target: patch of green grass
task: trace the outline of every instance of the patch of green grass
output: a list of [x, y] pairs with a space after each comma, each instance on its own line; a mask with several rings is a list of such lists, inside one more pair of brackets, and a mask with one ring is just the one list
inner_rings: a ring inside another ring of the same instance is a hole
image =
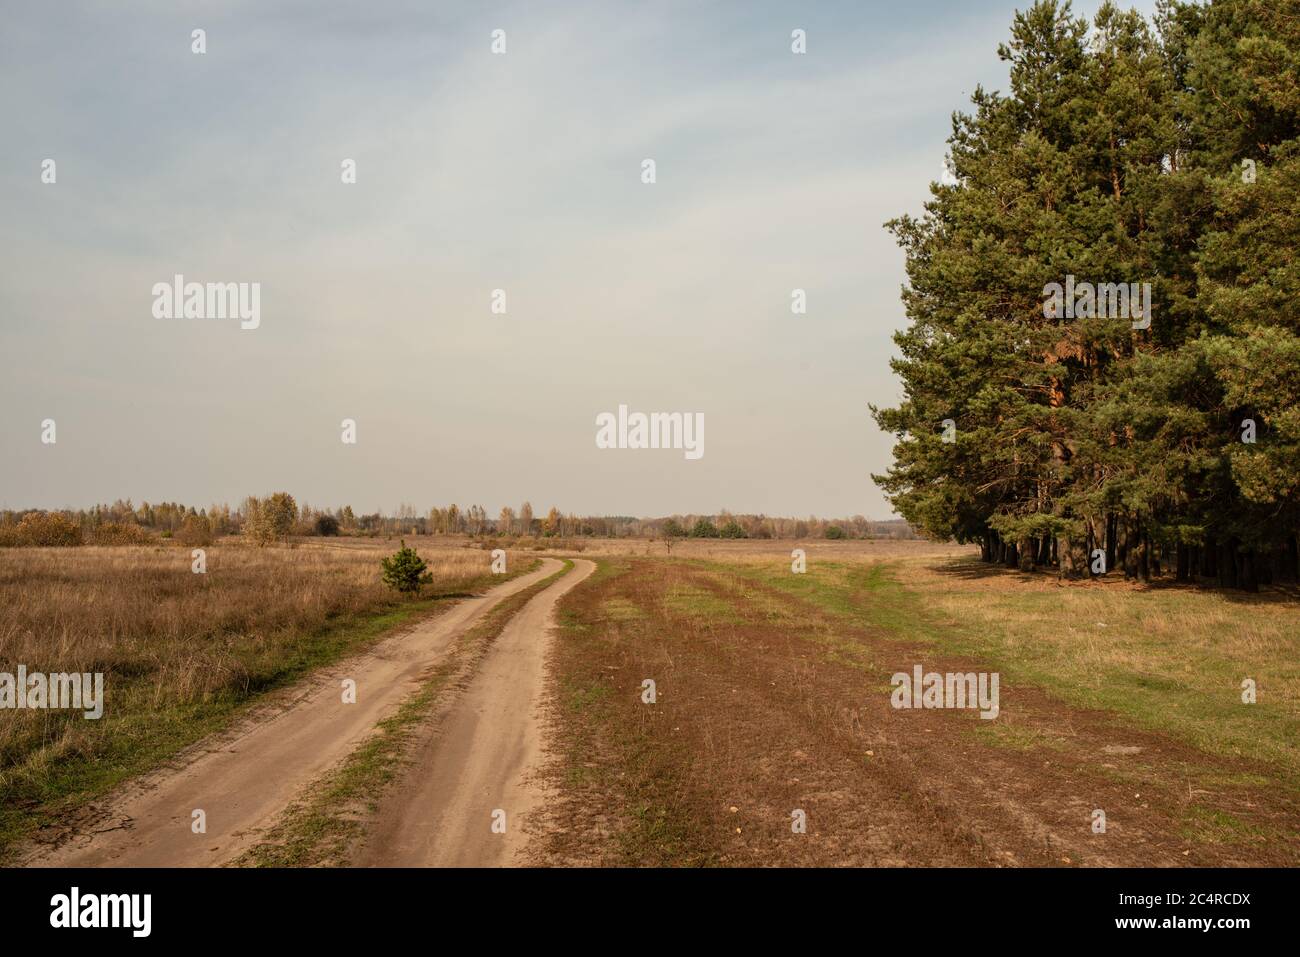
[[1269, 830], [1245, 822], [1226, 812], [1199, 806], [1193, 806], [1185, 812], [1184, 822], [1180, 827], [1180, 833], [1184, 838], [1195, 842], [1225, 845], [1256, 843], [1269, 837]]
[[597, 774], [589, 767], [582, 765], [569, 765], [563, 772], [566, 786], [574, 788], [583, 787], [597, 778]]
[[700, 830], [708, 825], [680, 797], [695, 784], [683, 778], [683, 770], [693, 767], [691, 757], [680, 746], [662, 741], [650, 741], [625, 725], [614, 736], [622, 758], [619, 782], [626, 794], [624, 825], [615, 832], [616, 860], [620, 866], [709, 866], [717, 863], [717, 855], [701, 838]]
[[1274, 781], [1262, 775], [1245, 772], [1213, 772], [1201, 775], [1200, 782], [1203, 786], [1211, 788], [1256, 788], [1273, 786]]
[[[582, 587], [586, 590], [592, 589], [604, 582], [618, 577], [626, 573], [631, 567], [629, 562], [620, 559], [592, 558], [597, 569], [584, 580]], [[593, 626], [592, 622], [585, 620], [566, 603], [562, 601], [556, 611], [556, 622], [561, 631], [577, 635], [589, 632]], [[629, 621], [633, 618], [629, 612]]]
[[616, 597], [605, 600], [602, 604], [600, 610], [601, 617], [607, 620], [617, 622], [623, 622], [639, 620], [644, 620], [647, 616], [644, 610], [627, 598]]
[[642, 804], [631, 807], [629, 816], [633, 827], [619, 831], [618, 838], [623, 860], [632, 866], [662, 865], [670, 862], [679, 866], [704, 866], [713, 862], [714, 855], [700, 852], [694, 839], [695, 825], [685, 818], [679, 809], [671, 806]]
[[1044, 747], [1060, 749], [1062, 743], [1037, 728], [992, 720], [980, 720], [970, 722], [969, 732], [980, 742], [1015, 751], [1026, 752], [1033, 751]]
[[631, 567], [631, 563], [625, 559], [615, 558], [589, 558], [596, 564], [596, 570], [583, 581], [583, 588], [592, 588], [627, 573]]
[[704, 619], [714, 622], [739, 623], [744, 620], [732, 604], [708, 590], [690, 585], [674, 584], [666, 590], [663, 600], [664, 607], [672, 616], [691, 619]]
[[589, 710], [605, 701], [612, 693], [611, 687], [603, 682], [597, 681], [590, 684], [580, 686], [574, 683], [565, 684], [564, 698], [570, 710], [576, 713], [581, 713]]
[[884, 564], [864, 565], [819, 561], [809, 565], [806, 573], [794, 574], [786, 567], [769, 569], [727, 566], [727, 572], [760, 582], [764, 586], [816, 607], [830, 614], [853, 620], [858, 626], [874, 629], [893, 639], [919, 643], [935, 642], [941, 638], [941, 628], [927, 616], [920, 614], [916, 597], [908, 593]]
[[[701, 562], [696, 565], [715, 579], [735, 604], [727, 605], [728, 613], [723, 620], [736, 620], [741, 608], [754, 620], [780, 626], [821, 647], [829, 660], [863, 670], [870, 670], [876, 663], [871, 650], [854, 635], [846, 633], [808, 614], [806, 610], [808, 604], [819, 606], [818, 598], [829, 601], [833, 614], [848, 616], [857, 614], [858, 604], [839, 592], [826, 589], [820, 583], [806, 581], [806, 574], [795, 575], [765, 570], [738, 575], [732, 566]], [[851, 570], [848, 566], [822, 566], [819, 572], [830, 580], [842, 582]], [[772, 587], [772, 581], [779, 581], [783, 587], [777, 589]], [[791, 602], [786, 595], [797, 598]]]
[[570, 609], [562, 608], [557, 611], [556, 621], [558, 627], [561, 631], [579, 634], [590, 630], [592, 626], [583, 620]]

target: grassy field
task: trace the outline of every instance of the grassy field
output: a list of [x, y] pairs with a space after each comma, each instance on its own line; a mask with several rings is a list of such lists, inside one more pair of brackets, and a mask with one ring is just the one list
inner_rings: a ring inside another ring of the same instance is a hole
[[[1064, 585], [1049, 576], [1021, 575], [968, 559], [952, 561], [912, 560], [892, 566], [825, 563], [811, 576], [794, 576], [766, 569], [755, 577], [768, 585], [850, 618], [869, 606], [872, 620], [898, 636], [927, 643], [943, 652], [978, 657], [1003, 674], [1005, 680], [1041, 687], [1073, 705], [1112, 711], [1139, 726], [1176, 736], [1210, 754], [1228, 758], [1243, 757], [1274, 766], [1281, 782], [1300, 791], [1300, 600], [1279, 591], [1255, 596], [1177, 586], [1140, 588], [1121, 581]], [[1257, 682], [1256, 704], [1243, 706], [1240, 687], [1246, 677]]]
[[[891, 865], [1056, 866], [1300, 865], [1300, 596], [1275, 589], [1249, 596], [1163, 584], [1141, 587], [1118, 580], [1072, 584], [980, 564], [971, 549], [918, 542], [679, 542], [543, 540], [508, 555], [512, 574], [526, 572], [536, 554], [580, 555], [598, 561], [598, 572], [562, 599], [550, 675], [549, 818], [542, 863], [638, 865]], [[208, 573], [193, 575], [189, 549], [173, 546], [0, 550], [0, 671], [104, 672], [108, 696], [104, 719], [87, 722], [76, 712], [13, 710], [0, 713], [0, 851], [226, 724], [259, 697], [495, 582], [486, 552], [459, 539], [413, 540], [436, 577], [419, 600], [398, 600], [379, 581], [379, 559], [398, 543], [354, 538], [261, 549], [226, 542], [207, 549]], [[424, 729], [440, 689], [464, 680], [493, 638], [541, 584], [509, 600], [461, 638], [424, 687], [337, 772], [307, 796], [242, 864], [335, 863], [355, 835], [355, 814], [400, 767], [412, 735]], [[927, 671], [999, 673], [1000, 714], [990, 721], [969, 710], [892, 708], [890, 676], [919, 664]], [[1249, 677], [1258, 687], [1257, 703], [1243, 704], [1240, 685]], [[795, 546], [807, 552], [807, 573], [790, 570]], [[655, 682], [655, 702], [643, 701], [646, 680]], [[1092, 827], [1098, 810], [1106, 814], [1104, 834]]]
[[[435, 577], [417, 600], [400, 599], [380, 581], [379, 559], [398, 545], [376, 540], [341, 543], [320, 540], [292, 547], [255, 548], [227, 542], [207, 547], [207, 573], [192, 573], [190, 549], [173, 546], [0, 550], [0, 672], [14, 673], [20, 663], [32, 672], [103, 672], [107, 705], [101, 720], [85, 720], [79, 711], [5, 710], [0, 719], [0, 849], [132, 776], [153, 767], [206, 734], [224, 725], [241, 706], [319, 666], [366, 646], [400, 626], [444, 608], [454, 599], [503, 580], [490, 574], [488, 554], [462, 545], [413, 541]], [[526, 570], [532, 559], [508, 554], [512, 575]]]
[[[812, 545], [806, 574], [791, 573], [789, 543], [698, 544], [604, 558], [597, 576], [562, 602], [562, 636], [552, 678], [561, 753], [549, 771], [560, 797], [549, 852], [555, 862], [620, 864], [1227, 865], [1300, 863], [1300, 668], [1300, 601], [1277, 591], [1246, 597], [1185, 588], [1129, 586], [1121, 581], [1076, 585], [981, 565], [968, 550], [916, 543]], [[926, 670], [1000, 673], [1001, 713], [993, 721], [959, 710], [900, 710], [890, 706], [890, 676], [920, 663]], [[1240, 683], [1249, 676], [1260, 689], [1257, 704], [1243, 704]], [[656, 681], [657, 702], [642, 702], [644, 680]], [[1107, 816], [1104, 834], [1092, 828], [1098, 809]], [[802, 811], [807, 833], [792, 829]]]

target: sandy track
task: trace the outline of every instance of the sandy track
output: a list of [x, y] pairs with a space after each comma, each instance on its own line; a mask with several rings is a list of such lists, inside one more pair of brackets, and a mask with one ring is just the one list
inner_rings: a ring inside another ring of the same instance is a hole
[[[186, 751], [168, 767], [138, 779], [92, 809], [58, 848], [33, 848], [26, 862], [29, 866], [212, 866], [230, 861], [256, 842], [260, 832], [317, 776], [351, 752], [419, 683], [419, 678], [457, 636], [499, 602], [561, 569], [561, 562], [543, 558], [541, 569], [499, 585], [483, 595], [465, 599], [439, 616], [381, 642], [366, 652], [314, 674], [258, 709], [233, 727]], [[341, 681], [347, 677], [356, 681], [356, 704], [342, 704]], [[191, 833], [192, 812], [199, 808], [206, 813], [206, 834]]]
[[[366, 845], [355, 862], [363, 866], [495, 866], [527, 864], [528, 829], [535, 827], [543, 793], [534, 775], [542, 756], [541, 714], [545, 664], [557, 600], [596, 570], [593, 562], [578, 559], [570, 573], [530, 600], [504, 627], [472, 681], [437, 731], [414, 756], [414, 763], [395, 790], [382, 803]], [[505, 833], [493, 833], [493, 811], [505, 811]]]

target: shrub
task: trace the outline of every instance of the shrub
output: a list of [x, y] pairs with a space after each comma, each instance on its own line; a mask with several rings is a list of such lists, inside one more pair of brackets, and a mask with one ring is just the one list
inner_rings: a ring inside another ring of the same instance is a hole
[[315, 524], [315, 533], [320, 536], [335, 536], [339, 535], [340, 527], [339, 521], [331, 515], [327, 514], [322, 514], [317, 517]]
[[735, 520], [730, 520], [722, 526], [718, 533], [721, 538], [728, 539], [740, 539], [749, 537], [743, 528]]
[[91, 544], [102, 546], [119, 546], [148, 544], [153, 541], [153, 536], [147, 531], [138, 525], [128, 522], [105, 522], [91, 528], [88, 534], [88, 539]]
[[57, 513], [31, 512], [24, 516], [17, 526], [15, 533], [17, 544], [26, 546], [49, 547], [65, 547], [82, 545], [82, 533], [79, 525], [65, 516]]
[[297, 518], [298, 511], [295, 500], [286, 492], [277, 492], [265, 499], [249, 497], [244, 504], [244, 534], [260, 546], [264, 546], [278, 539], [287, 540], [292, 531]]
[[185, 519], [180, 530], [176, 533], [175, 538], [182, 543], [191, 546], [203, 546], [210, 545], [213, 540], [213, 532], [211, 523], [206, 516], [188, 515]]
[[836, 525], [829, 525], [825, 531], [825, 538], [830, 539], [837, 540], [846, 538], [846, 534], [842, 528]]
[[418, 592], [422, 584], [432, 583], [433, 575], [427, 571], [427, 565], [414, 550], [405, 546], [404, 540], [401, 540], [401, 548], [393, 555], [381, 560], [383, 581], [391, 587], [402, 593], [409, 594]]
[[269, 514], [264, 502], [260, 498], [250, 497], [242, 504], [242, 534], [260, 547], [271, 543], [274, 539], [274, 530], [269, 519]]
[[702, 518], [697, 520], [690, 532], [690, 537], [695, 538], [716, 538], [719, 534], [717, 529], [711, 520]]

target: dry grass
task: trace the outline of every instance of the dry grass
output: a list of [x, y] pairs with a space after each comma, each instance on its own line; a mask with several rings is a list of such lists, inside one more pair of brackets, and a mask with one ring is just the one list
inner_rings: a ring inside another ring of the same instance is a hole
[[[1125, 712], [1150, 727], [1171, 731], [1214, 753], [1275, 761], [1300, 778], [1300, 601], [1285, 591], [1270, 588], [1257, 595], [1169, 584], [1141, 586], [1120, 579], [1064, 585], [1050, 577], [989, 568], [977, 562], [916, 562], [903, 562], [894, 575], [948, 626], [948, 647], [995, 659], [1078, 704]], [[1241, 704], [1242, 682], [1248, 677], [1257, 683], [1258, 704]]]
[[[376, 638], [382, 631], [447, 599], [492, 584], [488, 554], [478, 549], [414, 542], [435, 578], [416, 601], [400, 599], [380, 581], [379, 559], [398, 545], [374, 539], [345, 545], [318, 540], [290, 548], [256, 548], [228, 542], [206, 548], [207, 574], [192, 573], [190, 549], [173, 546], [0, 550], [0, 672], [14, 673], [20, 663], [32, 672], [103, 672], [106, 704], [102, 720], [85, 720], [80, 712], [23, 709], [0, 712], [0, 844], [32, 819], [106, 787], [164, 757], [214, 727], [239, 704]], [[507, 556], [512, 573], [530, 562], [526, 557]]]
[[[29, 549], [0, 552], [0, 599], [7, 611], [0, 625], [0, 671], [22, 662], [35, 671], [120, 671], [135, 676], [149, 674], [157, 697], [195, 698], [248, 677], [251, 649], [269, 649], [277, 633], [294, 634], [320, 627], [333, 617], [370, 610], [391, 600], [393, 594], [379, 581], [378, 556], [386, 550], [380, 547], [341, 550], [324, 547], [255, 549], [232, 544], [207, 548], [207, 574], [192, 573], [190, 550], [171, 547], [133, 548]], [[433, 594], [468, 588], [483, 577], [488, 561], [481, 552], [458, 549], [423, 554], [434, 576]]]

